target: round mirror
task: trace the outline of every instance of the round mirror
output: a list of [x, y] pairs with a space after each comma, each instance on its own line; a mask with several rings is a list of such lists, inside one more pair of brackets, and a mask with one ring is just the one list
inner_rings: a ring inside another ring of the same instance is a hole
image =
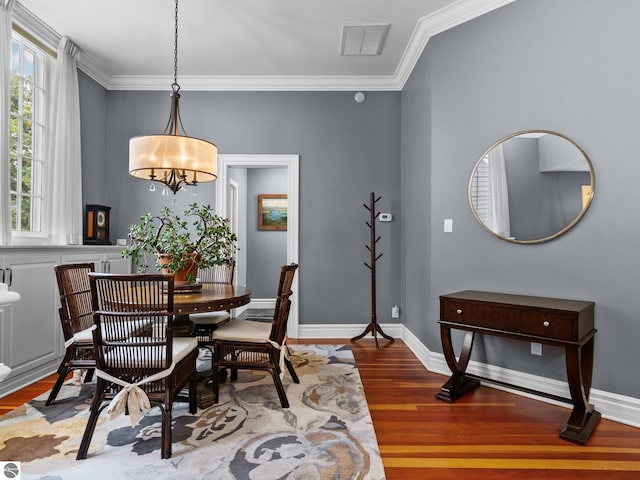
[[594, 194], [595, 178], [593, 167], [584, 150], [570, 138], [556, 132], [540, 130], [528, 130], [512, 134], [501, 139], [484, 152], [473, 169], [468, 188], [469, 201], [473, 214], [482, 226], [493, 235], [509, 242], [527, 244], [539, 243], [553, 239], [568, 231], [583, 217], [591, 202]]

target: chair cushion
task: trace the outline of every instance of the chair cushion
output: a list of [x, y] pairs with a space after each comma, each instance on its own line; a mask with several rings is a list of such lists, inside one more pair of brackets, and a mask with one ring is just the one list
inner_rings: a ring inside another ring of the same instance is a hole
[[230, 319], [230, 314], [227, 312], [222, 311], [218, 312], [213, 312], [190, 314], [189, 316], [190, 320], [196, 325], [217, 325], [221, 323], [225, 322]]
[[173, 359], [176, 363], [184, 358], [195, 349], [199, 348], [197, 339], [190, 337], [173, 337]]
[[73, 336], [73, 340], [75, 343], [86, 344], [93, 344], [93, 333], [92, 335], [93, 328], [91, 327], [77, 332]]
[[272, 324], [267, 322], [261, 322], [239, 319], [234, 320], [222, 325], [212, 332], [212, 338], [215, 340], [240, 341], [245, 342], [264, 343], [268, 343], [271, 330]]

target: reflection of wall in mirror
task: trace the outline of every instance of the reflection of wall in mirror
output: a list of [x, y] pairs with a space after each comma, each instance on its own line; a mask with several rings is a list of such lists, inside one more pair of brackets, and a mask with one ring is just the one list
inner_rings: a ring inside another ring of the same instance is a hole
[[572, 171], [589, 172], [589, 167], [582, 152], [573, 144], [561, 137], [554, 135], [547, 134], [542, 136], [538, 139], [538, 159], [540, 172], [549, 172]]
[[[539, 153], [538, 138], [513, 138], [503, 144], [509, 189], [509, 202], [511, 226], [511, 235], [517, 240], [541, 239], [553, 235], [567, 226], [578, 216], [582, 209], [582, 196], [581, 185], [590, 183], [590, 173], [581, 171], [539, 172]], [[563, 139], [559, 139], [563, 142], [568, 143]]]

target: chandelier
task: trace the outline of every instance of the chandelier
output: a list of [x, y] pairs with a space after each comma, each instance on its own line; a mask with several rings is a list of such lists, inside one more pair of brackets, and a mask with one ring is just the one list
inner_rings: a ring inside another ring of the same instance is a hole
[[[187, 136], [182, 123], [179, 110], [180, 88], [177, 78], [178, 30], [178, 0], [175, 0], [174, 61], [174, 81], [171, 87], [171, 109], [169, 119], [162, 134], [138, 136], [131, 138], [129, 142], [129, 173], [134, 177], [164, 184], [166, 189], [171, 190], [174, 194], [185, 186], [195, 186], [199, 183], [214, 181], [217, 177], [217, 146], [205, 140]], [[155, 190], [154, 182], [149, 190]]]

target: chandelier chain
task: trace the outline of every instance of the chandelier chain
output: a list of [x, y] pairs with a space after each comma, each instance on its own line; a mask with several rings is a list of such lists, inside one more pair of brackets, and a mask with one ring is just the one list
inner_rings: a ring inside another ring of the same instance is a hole
[[175, 0], [175, 18], [174, 41], [174, 84], [177, 85], [178, 57], [178, 0]]

